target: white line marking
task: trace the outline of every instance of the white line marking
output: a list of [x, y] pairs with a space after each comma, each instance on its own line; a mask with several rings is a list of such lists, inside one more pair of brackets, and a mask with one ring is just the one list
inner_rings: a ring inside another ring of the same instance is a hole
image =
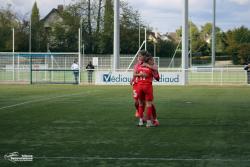
[[176, 158], [166, 158], [162, 157], [156, 158], [144, 158], [122, 157], [34, 157], [34, 159], [74, 159], [91, 160], [133, 160], [141, 160], [158, 161], [212, 161], [229, 162], [250, 162], [250, 159], [229, 159], [211, 158]]
[[45, 101], [53, 99], [65, 97], [69, 97], [79, 95], [87, 94], [91, 92], [92, 93], [94, 92], [92, 91], [87, 91], [83, 93], [78, 93], [65, 95], [55, 96], [56, 97], [45, 98], [33, 100], [27, 101], [24, 102], [11, 105], [2, 107], [0, 109], [1, 110], [14, 107], [23, 105], [31, 103]]

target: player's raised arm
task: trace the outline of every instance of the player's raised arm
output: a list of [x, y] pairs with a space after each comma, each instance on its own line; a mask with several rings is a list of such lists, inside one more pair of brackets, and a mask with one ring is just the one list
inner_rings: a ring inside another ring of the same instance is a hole
[[161, 80], [160, 79], [160, 76], [158, 70], [157, 71], [153, 71], [153, 78], [157, 81]]
[[158, 66], [155, 64], [154, 64], [150, 66], [152, 66], [151, 70], [152, 68], [153, 72], [153, 78], [157, 81], [161, 80], [160, 79], [159, 71], [158, 70]]

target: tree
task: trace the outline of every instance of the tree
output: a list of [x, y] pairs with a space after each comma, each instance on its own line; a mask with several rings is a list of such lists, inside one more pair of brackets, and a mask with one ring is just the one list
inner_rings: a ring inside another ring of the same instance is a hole
[[68, 8], [64, 10], [61, 14], [62, 19], [63, 17], [63, 22], [59, 22], [54, 25], [53, 30], [51, 33], [51, 35], [53, 38], [52, 42], [50, 47], [51, 51], [58, 51], [71, 52], [78, 51], [78, 30], [80, 26], [80, 13], [79, 6], [69, 6]]
[[121, 47], [121, 53], [126, 54], [136, 53], [139, 48], [138, 47], [138, 38], [139, 24], [139, 19], [140, 15], [139, 15], [138, 11], [134, 10], [133, 9], [129, 4], [125, 2], [121, 2], [121, 9], [120, 28]]
[[29, 50], [29, 22], [24, 19], [23, 18], [20, 22], [19, 20], [17, 27], [15, 27], [15, 51], [22, 52], [28, 52]]
[[[191, 29], [190, 32], [189, 36], [190, 36], [189, 38], [191, 43], [191, 47], [192, 53], [196, 53], [201, 52], [204, 50], [202, 48], [201, 50], [201, 45], [202, 41], [206, 41], [203, 39], [202, 39], [200, 34], [201, 34], [198, 28], [193, 22], [189, 22], [189, 28]], [[206, 54], [203, 52], [202, 55]]]
[[97, 13], [96, 20], [96, 30], [93, 34], [92, 37], [93, 35], [93, 45], [92, 43], [93, 47], [93, 52], [98, 53], [100, 52], [101, 40], [102, 39], [101, 36], [102, 32], [101, 34], [103, 19], [102, 15], [103, 16], [102, 10], [103, 6], [103, 0], [98, 0], [97, 4], [95, 5], [94, 3], [94, 8], [93, 10]]
[[41, 30], [40, 17], [39, 10], [37, 6], [37, 3], [35, 2], [32, 8], [31, 19], [31, 40], [32, 44], [31, 51], [34, 51], [38, 52], [42, 50], [40, 50], [41, 46]]
[[100, 30], [101, 18], [101, 14], [102, 4], [102, 0], [98, 0], [98, 10], [97, 14], [98, 12], [97, 17], [97, 21], [96, 21], [97, 23], [96, 26], [97, 24], [96, 29], [96, 33], [99, 34]]
[[87, 14], [88, 18], [88, 29], [89, 43], [89, 48], [88, 49], [92, 52], [93, 51], [93, 47], [92, 44], [93, 46], [92, 42], [93, 44], [92, 31], [91, 16], [91, 2], [92, 1], [88, 0], [88, 10], [87, 8], [88, 16]]
[[212, 23], [207, 23], [203, 26], [201, 26], [201, 38], [204, 40], [209, 40], [209, 43], [211, 43], [212, 31]]
[[[225, 33], [223, 33], [219, 27], [216, 27], [215, 32], [216, 30], [216, 52], [218, 53], [217, 56], [220, 55], [226, 54], [225, 53], [226, 42], [225, 39]], [[209, 40], [209, 43], [212, 43], [212, 23], [206, 23], [203, 27], [202, 25], [201, 33], [201, 37], [204, 39]]]
[[103, 53], [112, 53], [113, 51], [113, 25], [114, 11], [113, 7], [112, 0], [107, 0], [105, 1], [104, 16], [104, 27], [102, 35], [102, 39], [100, 48], [101, 48], [100, 52]]
[[[188, 48], [192, 50], [192, 54], [197, 55], [204, 56], [208, 56], [207, 50], [209, 49], [204, 47], [208, 47], [208, 45], [206, 45], [206, 39], [199, 30], [199, 29], [194, 23], [190, 21], [189, 24], [189, 41], [191, 44], [191, 48]], [[177, 35], [180, 37], [182, 36], [182, 26], [181, 28], [176, 30]]]
[[232, 59], [234, 64], [244, 64], [246, 60], [249, 55], [246, 54], [248, 54], [248, 50], [243, 48], [249, 46], [250, 40], [250, 30], [247, 28], [243, 26], [239, 27], [241, 28], [232, 29], [234, 30], [229, 30], [226, 34], [226, 50], [228, 54], [232, 56]]
[[172, 41], [166, 41], [160, 40], [157, 44], [156, 51], [156, 55], [157, 53], [158, 57], [171, 57], [173, 56], [177, 45]]
[[7, 5], [6, 8], [4, 8], [0, 9], [0, 47], [1, 51], [11, 51], [12, 49], [12, 28], [16, 28], [18, 23], [17, 20], [16, 14], [11, 10], [11, 5]]
[[249, 61], [250, 61], [250, 43], [244, 43], [239, 45], [238, 56], [240, 64], [244, 64]]

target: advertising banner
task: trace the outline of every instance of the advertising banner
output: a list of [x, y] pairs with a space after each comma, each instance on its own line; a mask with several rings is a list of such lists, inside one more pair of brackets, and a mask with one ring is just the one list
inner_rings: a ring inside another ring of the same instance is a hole
[[[97, 71], [96, 74], [95, 84], [100, 85], [129, 85], [133, 75], [133, 72], [121, 72], [103, 71]], [[182, 72], [160, 72], [160, 78], [159, 82], [154, 80], [153, 85], [182, 85], [184, 84], [184, 80]]]

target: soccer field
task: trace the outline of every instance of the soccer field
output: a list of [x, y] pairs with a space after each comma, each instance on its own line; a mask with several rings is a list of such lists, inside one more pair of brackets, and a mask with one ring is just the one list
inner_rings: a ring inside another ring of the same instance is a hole
[[[131, 86], [89, 86], [67, 85], [0, 85], [0, 167], [6, 167], [10, 166], [27, 167], [77, 167], [102, 166], [112, 167], [123, 166], [127, 167], [146, 166], [179, 167], [208, 166], [229, 167], [250, 166], [250, 91], [249, 86], [229, 86], [225, 87], [213, 86], [198, 86], [176, 87], [158, 86], [154, 87], [155, 100], [160, 126], [155, 128], [136, 127], [137, 121], [134, 116], [134, 110]], [[4, 159], [4, 154], [18, 152], [22, 154], [33, 155], [33, 162], [11, 162]]]

